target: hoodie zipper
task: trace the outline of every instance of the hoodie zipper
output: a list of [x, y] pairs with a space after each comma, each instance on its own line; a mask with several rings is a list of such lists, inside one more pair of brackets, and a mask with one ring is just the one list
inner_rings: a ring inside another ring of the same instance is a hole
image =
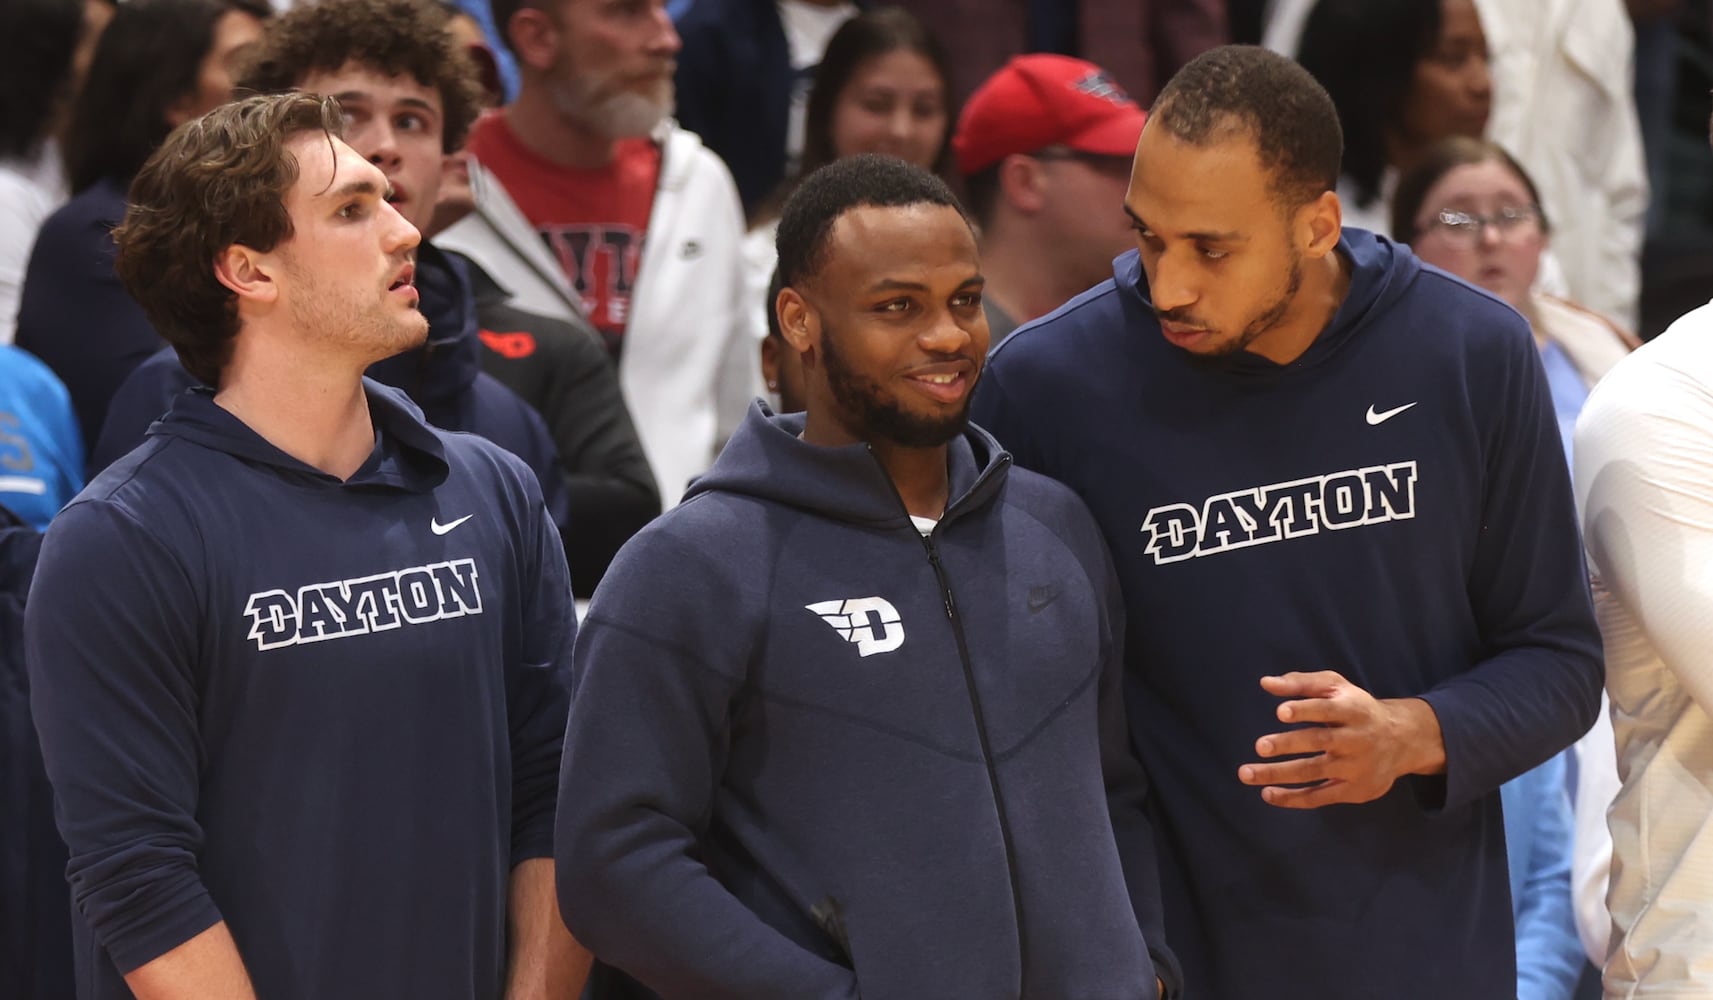
[[[991, 793], [995, 804], [1013, 906], [1019, 958], [1019, 997], [1027, 996], [1024, 916], [1013, 836], [990, 742], [986, 720], [961, 619], [958, 615], [954, 595], [934, 538], [940, 528], [937, 524], [934, 532], [920, 537], [940, 590], [944, 609], [953, 631]], [[890, 477], [882, 465], [882, 472], [908, 517], [908, 510]], [[994, 469], [990, 468], [983, 473], [971, 487], [972, 493]], [[953, 512], [954, 504], [949, 504], [940, 522]], [[1008, 455], [1000, 464], [1008, 464]]]

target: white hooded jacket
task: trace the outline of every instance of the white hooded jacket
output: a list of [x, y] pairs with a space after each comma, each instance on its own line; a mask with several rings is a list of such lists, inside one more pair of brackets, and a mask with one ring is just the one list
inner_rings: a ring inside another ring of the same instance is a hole
[[[621, 390], [667, 508], [677, 503], [691, 479], [704, 472], [760, 391], [759, 356], [743, 318], [744, 269], [740, 246], [745, 231], [740, 202], [728, 169], [696, 136], [667, 121], [654, 134], [663, 151], [659, 179], [649, 218], [619, 365]], [[472, 161], [469, 175], [476, 211], [435, 238], [437, 246], [466, 255], [512, 294], [516, 308], [565, 319], [582, 316], [581, 300], [560, 266], [493, 172]]]

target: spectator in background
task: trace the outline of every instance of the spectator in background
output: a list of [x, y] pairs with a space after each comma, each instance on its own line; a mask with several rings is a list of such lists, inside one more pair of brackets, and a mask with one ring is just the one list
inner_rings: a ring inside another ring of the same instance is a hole
[[956, 46], [957, 58], [952, 68], [952, 99], [959, 104], [1015, 54], [1048, 52], [1078, 57], [1106, 68], [1126, 91], [1146, 105], [1179, 68], [1200, 53], [1230, 40], [1225, 0], [903, 0], [903, 5], [917, 15], [937, 39]]
[[798, 172], [781, 185], [761, 207], [742, 245], [745, 273], [745, 314], [752, 337], [763, 339], [774, 300], [764, 294], [777, 262], [775, 238], [782, 205], [802, 178], [832, 161], [860, 153], [881, 153], [948, 176], [952, 117], [948, 104], [948, 65], [943, 51], [915, 17], [898, 7], [869, 10], [846, 22], [828, 44], [808, 104], [803, 157]]
[[676, 21], [683, 44], [676, 73], [677, 117], [683, 126], [696, 134], [729, 165], [747, 215], [752, 215], [786, 177], [794, 175], [804, 147], [805, 119], [811, 85], [830, 39], [840, 26], [868, 4], [847, 0], [700, 0]]
[[31, 257], [18, 319], [18, 342], [48, 364], [69, 390], [83, 440], [91, 446], [98, 439], [111, 397], [132, 370], [165, 344], [113, 272], [112, 230], [123, 216], [130, 179], [171, 129], [228, 100], [242, 51], [258, 38], [271, 11], [265, 0], [132, 0], [121, 5], [96, 48], [90, 74], [74, 106], [64, 148], [74, 197], [46, 220]]
[[0, 504], [0, 814], [6, 817], [0, 824], [0, 942], [0, 996], [22, 1000], [44, 1000], [75, 997], [70, 896], [63, 876], [68, 852], [54, 825], [53, 803], [30, 710], [23, 637], [24, 609], [42, 539], [39, 532]]
[[45, 530], [50, 519], [81, 489], [84, 481], [83, 447], [67, 391], [46, 365], [16, 345], [0, 345], [0, 503], [37, 530]]
[[[1595, 383], [1635, 346], [1634, 339], [1597, 314], [1535, 290], [1535, 280], [1552, 232], [1531, 179], [1503, 148], [1483, 140], [1452, 138], [1434, 146], [1399, 183], [1393, 207], [1392, 231], [1423, 259], [1503, 298], [1528, 319], [1541, 355], [1566, 455], [1570, 456], [1575, 422]], [[1502, 787], [1517, 925], [1519, 993], [1522, 1000], [1567, 1000], [1573, 993], [1584, 957], [1573, 900], [1572, 860], [1576, 852], [1568, 784], [1572, 753], [1579, 767], [1613, 768], [1609, 728], [1603, 745], [1591, 735], [1600, 731], [1598, 725], [1572, 749]], [[1604, 812], [1611, 797], [1577, 804]]]
[[[1472, 0], [1485, 37], [1492, 105], [1484, 135], [1513, 153], [1528, 170], [1541, 191], [1542, 206], [1556, 220], [1555, 249], [1543, 263], [1543, 290], [1573, 299], [1630, 329], [1636, 327], [1640, 280], [1639, 263], [1649, 193], [1630, 69], [1635, 36], [1622, 0]], [[1394, 77], [1386, 61], [1373, 62], [1375, 43], [1394, 53], [1386, 59], [1404, 60], [1396, 27], [1387, 29], [1393, 37], [1365, 43], [1352, 35], [1314, 56], [1317, 66], [1340, 67], [1352, 77], [1349, 88], [1358, 100], [1373, 100], [1376, 84]], [[1312, 11], [1329, 4], [1373, 18], [1396, 6], [1398, 0], [1275, 0], [1264, 44], [1287, 55], [1297, 55], [1304, 23]], [[1465, 102], [1451, 93], [1436, 99], [1449, 109]], [[1435, 58], [1474, 54], [1474, 45], [1457, 54], [1441, 46]], [[1434, 5], [1408, 3], [1407, 7], [1429, 9]], [[1465, 79], [1474, 81], [1473, 68], [1466, 68]], [[1454, 134], [1478, 135], [1459, 128]]]
[[57, 136], [66, 111], [79, 84], [84, 42], [98, 35], [112, 6], [100, 0], [9, 0], [0, 7], [0, 343], [12, 343], [27, 263], [39, 226], [69, 194]]
[[1542, 357], [1567, 455], [1577, 417], [1593, 386], [1637, 344], [1634, 337], [1597, 313], [1537, 290], [1535, 281], [1553, 232], [1533, 181], [1514, 158], [1496, 144], [1478, 139], [1454, 138], [1433, 146], [1398, 184], [1391, 222], [1393, 236], [1410, 245], [1419, 257], [1499, 296], [1528, 318]]
[[1452, 136], [1481, 137], [1493, 102], [1487, 43], [1473, 0], [1320, 0], [1307, 17], [1297, 58], [1331, 95], [1344, 133], [1345, 153], [1338, 191], [1345, 225], [1390, 235], [1392, 197], [1400, 172], [1412, 166], [1434, 142]]
[[1622, 0], [1477, 0], [1492, 52], [1493, 112], [1486, 136], [1511, 151], [1536, 182], [1544, 209], [1554, 221], [1553, 253], [1542, 287], [1598, 312], [1629, 330], [1639, 323], [1640, 261], [1649, 200], [1646, 161], [1634, 96], [1634, 31]]
[[983, 302], [995, 346], [1018, 325], [1048, 313], [1076, 295], [1111, 276], [1113, 259], [1131, 247], [1133, 230], [1123, 207], [1134, 150], [1147, 116], [1099, 66], [1069, 57], [1042, 54], [1017, 57], [980, 87], [963, 109], [953, 141], [970, 211], [979, 228], [984, 287]]
[[743, 312], [742, 209], [729, 173], [718, 157], [668, 118], [673, 99], [672, 70], [680, 42], [659, 0], [615, 4], [599, 0], [500, 0], [493, 9], [521, 66], [522, 85], [515, 102], [478, 120], [469, 141], [475, 212], [440, 235], [439, 245], [464, 254], [514, 296], [518, 308], [570, 321], [587, 316], [618, 367], [620, 386], [664, 500], [674, 504], [692, 478], [704, 471], [761, 387]]

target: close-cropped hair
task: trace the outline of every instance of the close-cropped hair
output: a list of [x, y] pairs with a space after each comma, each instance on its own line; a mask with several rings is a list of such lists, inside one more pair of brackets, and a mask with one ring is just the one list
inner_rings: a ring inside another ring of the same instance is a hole
[[214, 45], [216, 28], [223, 15], [236, 10], [266, 21], [273, 13], [266, 0], [131, 0], [120, 4], [95, 48], [89, 73], [74, 105], [64, 145], [64, 157], [72, 191], [80, 192], [107, 178], [126, 183], [172, 129], [166, 117], [173, 104], [196, 91], [202, 63]]
[[778, 261], [775, 279], [779, 287], [797, 287], [817, 276], [828, 261], [830, 234], [839, 217], [853, 209], [864, 206], [901, 207], [925, 204], [952, 207], [968, 222], [968, 215], [943, 180], [933, 173], [899, 159], [878, 154], [862, 154], [837, 160], [806, 177], [784, 206], [776, 238]]
[[1456, 136], [1444, 139], [1430, 147], [1413, 167], [1400, 178], [1392, 203], [1392, 233], [1395, 239], [1406, 244], [1412, 243], [1420, 234], [1418, 218], [1425, 205], [1427, 194], [1440, 180], [1457, 167], [1492, 162], [1505, 166], [1522, 183], [1538, 213], [1536, 217], [1540, 231], [1544, 233], [1550, 229], [1535, 183], [1519, 162], [1501, 145], [1487, 140]]
[[344, 131], [343, 117], [334, 100], [293, 92], [245, 98], [225, 105], [173, 131], [144, 164], [130, 187], [127, 215], [115, 232], [117, 275], [158, 332], [174, 347], [186, 371], [206, 384], [217, 386], [239, 328], [236, 296], [213, 273], [217, 257], [234, 244], [267, 253], [292, 236], [293, 228], [284, 199], [300, 173], [297, 160], [287, 147], [297, 136], [316, 132], [330, 143]]
[[5, 38], [5, 57], [0, 59], [0, 157], [23, 158], [35, 155], [63, 104], [72, 80], [72, 62], [81, 32], [83, 0], [5, 0], [0, 3], [0, 37]]
[[1261, 47], [1232, 45], [1212, 49], [1191, 61], [1164, 86], [1149, 112], [1149, 127], [1162, 127], [1179, 140], [1197, 147], [1244, 135], [1253, 141], [1262, 166], [1268, 171], [1274, 190], [1288, 209], [1298, 207], [1336, 188], [1344, 146], [1338, 115], [1326, 91], [1300, 64]]
[[461, 150], [470, 128], [483, 107], [479, 71], [469, 55], [456, 44], [447, 29], [451, 14], [435, 0], [323, 0], [313, 4], [299, 4], [275, 21], [239, 76], [239, 92], [274, 93], [294, 89], [315, 72], [337, 72], [351, 62], [389, 77], [407, 75], [439, 93], [443, 107], [443, 150], [449, 153]]
[[1416, 67], [1433, 53], [1440, 35], [1442, 20], [1439, 0], [1318, 0], [1304, 25], [1297, 59], [1329, 93], [1344, 133], [1345, 150], [1342, 171], [1354, 185], [1357, 205], [1369, 206], [1379, 197], [1387, 162], [1387, 134], [1397, 127], [1413, 85]]

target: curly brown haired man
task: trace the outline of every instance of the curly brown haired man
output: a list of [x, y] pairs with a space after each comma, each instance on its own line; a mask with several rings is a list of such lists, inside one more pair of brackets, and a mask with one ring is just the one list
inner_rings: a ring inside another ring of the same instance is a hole
[[552, 825], [575, 626], [567, 566], [534, 473], [486, 438], [436, 430], [402, 392], [363, 377], [373, 364], [422, 343], [429, 330], [417, 284], [420, 233], [389, 201], [387, 176], [340, 137], [347, 126], [333, 100], [293, 92], [234, 101], [176, 130], [140, 171], [117, 239], [119, 274], [159, 330], [208, 385], [179, 394], [142, 444], [99, 475], [57, 518], [45, 542], [24, 627], [32, 706], [70, 860], [82, 1000], [376, 1000], [534, 1000], [575, 996], [579, 954], [553, 907]]

